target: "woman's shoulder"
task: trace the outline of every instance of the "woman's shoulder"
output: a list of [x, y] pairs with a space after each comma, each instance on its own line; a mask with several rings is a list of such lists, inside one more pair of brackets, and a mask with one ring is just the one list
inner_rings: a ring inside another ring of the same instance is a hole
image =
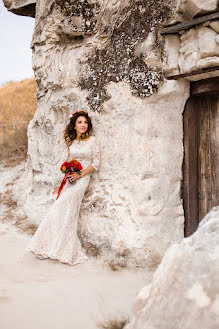
[[91, 135], [90, 137], [91, 141], [95, 142], [96, 140], [97, 142], [97, 139], [95, 135]]

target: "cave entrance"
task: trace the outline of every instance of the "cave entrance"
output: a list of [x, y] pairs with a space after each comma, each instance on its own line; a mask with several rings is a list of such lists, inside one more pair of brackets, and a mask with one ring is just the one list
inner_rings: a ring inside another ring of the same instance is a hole
[[183, 201], [185, 217], [185, 225], [184, 230], [185, 236], [191, 235], [196, 229], [199, 223], [208, 211], [214, 206], [219, 204], [219, 77], [197, 81], [191, 83], [190, 97], [187, 101], [183, 115], [184, 133], [184, 150], [183, 173]]

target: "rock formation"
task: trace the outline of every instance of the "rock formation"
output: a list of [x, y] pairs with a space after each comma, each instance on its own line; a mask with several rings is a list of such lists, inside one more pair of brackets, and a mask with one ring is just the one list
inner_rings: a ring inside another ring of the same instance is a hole
[[[79, 108], [87, 109], [92, 118], [94, 133], [100, 142], [101, 150], [101, 169], [93, 177], [82, 204], [78, 234], [89, 255], [99, 255], [120, 266], [142, 266], [156, 267], [169, 245], [183, 239], [184, 217], [181, 196], [182, 164], [183, 158], [183, 137], [182, 114], [186, 100], [189, 96], [189, 82], [185, 80], [177, 81], [165, 81], [162, 68], [166, 63], [176, 71], [186, 65], [179, 57], [179, 49], [184, 46], [185, 38], [181, 41], [177, 35], [164, 45], [164, 39], [158, 34], [163, 24], [172, 19], [177, 3], [173, 0], [104, 1], [92, 0], [71, 1], [49, 0], [38, 0], [36, 4], [36, 16], [35, 29], [31, 45], [33, 52], [33, 67], [37, 84], [37, 110], [29, 126], [28, 132], [29, 144], [26, 170], [15, 193], [20, 206], [32, 221], [39, 223], [47, 208], [53, 202], [51, 192], [60, 182], [59, 166], [63, 158], [64, 145], [62, 135], [70, 113]], [[5, 1], [6, 6], [13, 11], [18, 1]], [[217, 48], [215, 42], [208, 55], [212, 57]], [[167, 46], [168, 42], [173, 45], [175, 39], [177, 49]], [[20, 1], [22, 10], [26, 1]]]
[[7, 9], [12, 12], [19, 15], [35, 17], [35, 14], [36, 0], [3, 0], [4, 4]]
[[[165, 36], [165, 51], [167, 60], [165, 70], [168, 75], [174, 74], [190, 73], [196, 70], [212, 67], [217, 67], [219, 64], [219, 20], [208, 20], [188, 29], [183, 29], [183, 28], [174, 34], [169, 34]], [[177, 4], [175, 19], [182, 21], [185, 19], [188, 20], [202, 14], [211, 14], [218, 10], [219, 10], [219, 5], [217, 0], [208, 1], [194, 0], [189, 1], [185, 0], [180, 0]], [[191, 80], [198, 80], [214, 76], [219, 76], [218, 70], [217, 72], [203, 76], [199, 76], [195, 78], [191, 77]]]
[[176, 8], [177, 13], [181, 19], [182, 20], [188, 20], [196, 16], [207, 14], [211, 12], [215, 12], [218, 8], [219, 5], [217, 0], [209, 0], [205, 1], [201, 0], [179, 0], [177, 4], [177, 10]]
[[130, 322], [124, 329], [188, 329], [192, 328], [207, 329], [215, 329], [219, 327], [219, 283], [218, 279], [219, 275], [219, 207], [214, 207], [205, 217], [200, 223], [197, 231], [191, 236], [184, 239], [181, 243], [173, 245], [168, 249], [162, 261], [154, 275], [151, 285], [144, 287], [139, 293], [133, 306], [133, 310], [134, 314]]

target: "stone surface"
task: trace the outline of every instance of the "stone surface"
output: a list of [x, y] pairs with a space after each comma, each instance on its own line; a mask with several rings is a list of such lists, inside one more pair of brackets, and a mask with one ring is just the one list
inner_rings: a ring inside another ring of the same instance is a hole
[[135, 54], [137, 57], [141, 56], [144, 58], [144, 62], [148, 65], [152, 67], [159, 67], [157, 66], [161, 65], [161, 54], [160, 50], [155, 47], [154, 47], [156, 40], [156, 35], [155, 31], [153, 31], [149, 33], [147, 37], [143, 42], [138, 44], [135, 49]]
[[[167, 63], [166, 68], [175, 72], [183, 72], [197, 68], [201, 60], [216, 57], [217, 44], [214, 29], [206, 26], [203, 31], [194, 29], [183, 34], [179, 43], [179, 38], [175, 36], [170, 37], [165, 52], [158, 32], [161, 25], [173, 15], [175, 4], [174, 0], [158, 1], [149, 0], [145, 3], [141, 1], [84, 1], [38, 0], [36, 6], [36, 24], [31, 46], [33, 50], [33, 64], [37, 85], [37, 110], [28, 128], [28, 159], [25, 172], [14, 192], [19, 204], [29, 219], [39, 224], [48, 208], [54, 202], [55, 196], [51, 193], [60, 182], [63, 175], [58, 171], [64, 155], [63, 132], [70, 113], [79, 108], [84, 108], [89, 112], [93, 123], [93, 131], [100, 143], [101, 149], [101, 166], [98, 172], [92, 174], [92, 180], [82, 203], [78, 231], [82, 244], [90, 255], [100, 256], [116, 266], [148, 266], [153, 268], [157, 266], [170, 244], [180, 241], [183, 236], [184, 217], [180, 190], [182, 175], [183, 139], [182, 113], [189, 94], [189, 85], [188, 81], [166, 82], [163, 77], [161, 62]], [[198, 37], [210, 35], [210, 52], [203, 44], [203, 52], [199, 52], [201, 41]], [[21, 10], [29, 6], [27, 2], [4, 2], [11, 9], [16, 7]], [[177, 51], [181, 54], [177, 63]]]
[[200, 54], [201, 58], [203, 58], [215, 56], [219, 57], [219, 46], [216, 41], [217, 35], [218, 35], [212, 28], [208, 27], [203, 27], [199, 29], [197, 34], [199, 46]]
[[[180, 73], [187, 73], [197, 69], [210, 67], [218, 65], [219, 55], [219, 46], [217, 42], [218, 35], [215, 30], [210, 27], [202, 26], [198, 26], [187, 31], [182, 34], [180, 38], [180, 47], [179, 51], [178, 64], [180, 68]], [[167, 43], [167, 48], [168, 46], [168, 40]]]
[[133, 306], [133, 316], [129, 324], [124, 327], [124, 329], [189, 329], [193, 328], [206, 329], [217, 329], [219, 326], [219, 225], [219, 207], [214, 207], [205, 217], [200, 223], [197, 231], [191, 236], [184, 239], [181, 243], [171, 246], [167, 251], [160, 265], [154, 275], [151, 285], [147, 286], [140, 290]]
[[[192, 71], [204, 68], [213, 67], [218, 65], [219, 51], [219, 20], [215, 21], [208, 21], [187, 30], [181, 31], [178, 33], [170, 35], [165, 35], [165, 49], [166, 61], [164, 61], [163, 66], [166, 76], [173, 75], [193, 72]], [[215, 11], [218, 7], [218, 1], [214, 0], [209, 1], [193, 0], [189, 1], [185, 0], [179, 0], [177, 3], [176, 12], [174, 18], [177, 22], [177, 19], [182, 21], [188, 20], [197, 15], [201, 15]]]
[[58, 170], [63, 159], [64, 147], [62, 135], [70, 113], [79, 108], [87, 109], [92, 119], [94, 132], [101, 145], [101, 167], [97, 173], [93, 173], [89, 188], [86, 193], [81, 208], [78, 234], [88, 254], [100, 256], [114, 266], [145, 266], [156, 268], [169, 244], [182, 240], [184, 221], [182, 202], [180, 196], [183, 154], [183, 137], [182, 114], [186, 100], [189, 95], [189, 84], [184, 81], [165, 83], [159, 61], [152, 67], [148, 62], [151, 49], [159, 59], [162, 53], [162, 44], [158, 34], [159, 27], [172, 13], [173, 1], [150, 1], [145, 2], [113, 1], [70, 1], [38, 0], [36, 8], [36, 23], [32, 42], [33, 56], [33, 66], [37, 83], [37, 110], [28, 128], [29, 148], [25, 173], [14, 191], [19, 205], [30, 219], [39, 224], [55, 197], [52, 192], [60, 182], [62, 175]]
[[189, 30], [182, 34], [181, 39], [181, 47], [179, 51], [179, 57], [178, 62], [180, 69], [180, 73], [188, 72], [193, 70], [197, 67], [197, 62], [200, 58], [199, 47], [197, 35], [197, 29], [194, 28]]
[[179, 16], [180, 18], [181, 16], [181, 20], [188, 20], [198, 15], [202, 15], [210, 13], [216, 11], [218, 8], [218, 1], [216, 0], [178, 0], [177, 5], [176, 11]]
[[36, 0], [3, 0], [3, 2], [5, 6], [10, 11], [14, 13], [19, 15], [35, 17], [35, 12]]
[[214, 67], [219, 65], [219, 58], [218, 56], [214, 56], [212, 57], [204, 58], [198, 61], [197, 64], [197, 69], [199, 68], [203, 68]]
[[179, 35], [175, 34], [170, 34], [165, 37], [165, 56], [167, 60], [163, 67], [164, 67], [165, 73], [168, 74], [179, 74], [179, 68], [178, 61], [180, 45], [180, 39]]
[[[156, 267], [160, 261], [166, 249], [172, 242], [180, 240], [183, 236], [183, 226], [184, 221], [182, 204], [180, 199], [181, 167], [183, 156], [183, 147], [182, 140], [183, 136], [181, 116], [185, 102], [188, 97], [188, 85], [184, 82], [172, 82], [164, 83], [158, 93], [145, 100], [132, 97], [128, 84], [122, 83], [117, 84], [112, 83], [108, 86], [107, 90], [111, 97], [109, 101], [104, 103], [101, 114], [91, 112], [95, 130], [95, 134], [100, 142], [102, 159], [100, 171], [95, 173], [82, 203], [78, 233], [85, 248], [90, 255], [101, 255], [106, 261], [124, 266], [141, 266]], [[39, 223], [48, 207], [52, 202], [52, 191], [61, 179], [61, 174], [57, 177], [58, 172], [61, 161], [60, 153], [62, 146], [59, 140], [65, 121], [57, 125], [58, 104], [53, 105], [54, 111], [50, 111], [44, 119], [43, 112], [47, 110], [48, 103], [43, 104], [39, 101], [40, 106], [29, 126], [29, 158], [24, 175], [16, 191], [21, 206], [32, 220]], [[61, 102], [59, 93], [55, 98]], [[116, 143], [111, 143], [113, 135]], [[52, 122], [57, 126], [53, 128]], [[62, 104], [66, 101], [63, 97]], [[49, 103], [53, 100], [51, 96]]]
[[219, 21], [214, 21], [209, 24], [212, 29], [216, 32], [219, 33]]

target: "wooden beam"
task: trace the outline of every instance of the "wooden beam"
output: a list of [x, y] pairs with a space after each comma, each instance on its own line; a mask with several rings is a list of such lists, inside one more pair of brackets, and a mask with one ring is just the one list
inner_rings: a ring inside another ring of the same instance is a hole
[[197, 228], [199, 222], [198, 219], [198, 196], [197, 192], [198, 180], [198, 147], [197, 142], [198, 138], [197, 115], [196, 97], [191, 97], [187, 100], [183, 116], [184, 143], [184, 150], [183, 173], [183, 204], [185, 216], [185, 224], [184, 229], [186, 237], [194, 233]]
[[216, 78], [210, 78], [197, 81], [191, 83], [191, 94], [194, 95], [201, 95], [199, 94], [206, 95], [215, 94], [219, 93], [219, 77], [214, 77]]
[[193, 20], [183, 22], [175, 25], [164, 28], [161, 32], [161, 35], [170, 34], [176, 33], [182, 30], [185, 30], [190, 28], [194, 26], [205, 22], [208, 21], [214, 20], [219, 18], [219, 12], [216, 12], [216, 13], [205, 15], [197, 18], [191, 19]]
[[210, 72], [219, 70], [219, 66], [214, 66], [216, 67], [212, 67], [199, 69], [186, 73], [175, 75], [170, 76], [166, 77], [168, 81], [169, 80], [177, 80], [181, 78], [185, 78], [191, 76], [202, 74]]

